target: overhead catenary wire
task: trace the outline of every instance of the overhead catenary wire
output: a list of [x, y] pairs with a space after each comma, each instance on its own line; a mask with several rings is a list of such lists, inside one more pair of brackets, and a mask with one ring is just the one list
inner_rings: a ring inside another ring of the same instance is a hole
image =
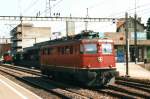
[[[123, 14], [118, 17], [122, 18], [120, 17], [124, 18], [124, 10], [123, 12], [118, 12], [121, 14]], [[134, 10], [136, 8], [131, 8], [133, 9], [128, 9], [128, 11]], [[105, 27], [112, 25], [113, 24], [109, 24], [109, 25], [102, 26]], [[81, 25], [79, 26], [75, 27], [77, 28], [83, 26]], [[64, 30], [66, 29], [62, 29], [60, 30]], [[144, 4], [145, 5], [140, 5], [142, 6], [146, 5]], [[111, 14], [109, 17], [112, 16]], [[117, 15], [119, 15], [118, 13]], [[139, 5], [139, 7], [140, 7], [140, 6]], [[114, 15], [115, 15], [115, 14], [114, 13]]]
[[[124, 17], [124, 13], [126, 11], [121, 12], [121, 17]], [[94, 6], [92, 7], [91, 5], [91, 8], [94, 8]], [[116, 16], [116, 14], [113, 15]], [[59, 0], [61, 1], [63, 0]], [[56, 7], [55, 5], [54, 7]], [[118, 13], [117, 15], [119, 15]], [[57, 3], [56, 2], [56, 4], [57, 4]], [[141, 6], [142, 6], [142, 5], [141, 4]], [[146, 6], [147, 6], [147, 5], [146, 4]], [[143, 7], [144, 7], [144, 6], [143, 5]], [[140, 8], [141, 8], [141, 7], [140, 6]], [[137, 9], [138, 9], [138, 8], [137, 7]], [[132, 9], [131, 8], [131, 10], [132, 10]]]
[[[58, 4], [59, 4], [64, 0], [59, 0], [59, 1], [52, 5], [51, 8], [56, 8]], [[50, 9], [45, 9], [45, 10], [40, 12], [41, 16], [42, 15], [46, 12], [48, 12], [46, 11]]]
[[[132, 8], [122, 11], [114, 13], [108, 16], [108, 17], [117, 15], [121, 15], [121, 13], [123, 17], [124, 15], [124, 13], [127, 12], [130, 14], [134, 13], [135, 9], [135, 8], [136, 7]], [[136, 9], [138, 14], [139, 12], [138, 13], [139, 9], [147, 7], [149, 7], [150, 2], [149, 4], [148, 2], [148, 4], [138, 5]], [[131, 12], [132, 11], [134, 12]]]
[[53, 4], [52, 8], [59, 7], [57, 5], [61, 3], [63, 0], [59, 0], [59, 1], [54, 4]]
[[39, 0], [33, 0], [35, 1], [31, 2], [29, 6], [22, 11], [25, 13], [28, 11], [32, 11], [30, 10], [37, 4]]
[[[142, 5], [138, 5], [137, 9], [143, 7], [148, 6], [148, 4], [144, 4]], [[55, 5], [57, 5], [64, 0], [60, 0], [51, 7], [58, 7]], [[94, 5], [89, 7], [87, 8], [94, 8], [96, 6]], [[100, 3], [96, 3], [96, 5], [98, 5], [102, 3], [103, 2], [105, 1], [101, 1]], [[122, 15], [123, 16], [124, 16], [124, 12], [127, 12], [125, 11], [122, 13], [121, 11]], [[135, 8], [131, 9], [128, 10], [134, 10]], [[42, 14], [42, 13], [43, 12], [39, 13]], [[45, 11], [44, 10], [44, 12], [45, 12]], [[116, 16], [116, 15], [115, 14], [115, 16]]]
[[[143, 8], [148, 7], [148, 6], [150, 3], [148, 4], [137, 5], [139, 6], [136, 8], [138, 13], [139, 13], [138, 10], [139, 12], [139, 8]], [[119, 15], [121, 16], [117, 16], [121, 18], [122, 17], [123, 19], [125, 11], [122, 12], [119, 12], [119, 14], [114, 14], [114, 16], [121, 14]], [[127, 11], [131, 11], [136, 9], [134, 8], [130, 8], [132, 9], [128, 9]], [[143, 9], [144, 11], [147, 10], [148, 12], [148, 9]], [[109, 17], [113, 16], [111, 15], [107, 16]], [[143, 11], [140, 12], [143, 13]], [[148, 14], [147, 12], [146, 14]], [[130, 12], [130, 14], [131, 14], [131, 13]], [[110, 25], [110, 24], [109, 23], [109, 25]], [[111, 25], [112, 25], [112, 24], [111, 23]], [[107, 24], [107, 26], [108, 26], [108, 25]], [[80, 26], [79, 25], [79, 27], [80, 27]], [[105, 27], [105, 26], [104, 25], [104, 27]]]

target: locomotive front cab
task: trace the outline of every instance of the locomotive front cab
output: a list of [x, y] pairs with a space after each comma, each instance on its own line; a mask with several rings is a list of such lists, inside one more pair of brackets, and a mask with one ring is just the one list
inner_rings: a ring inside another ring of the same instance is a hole
[[82, 42], [84, 43], [80, 44], [80, 52], [82, 55], [81, 54], [82, 60], [82, 66], [85, 68], [90, 68], [97, 69], [95, 68], [102, 69], [106, 69], [115, 68], [115, 57], [113, 45], [113, 41], [111, 40], [95, 40], [97, 41]]

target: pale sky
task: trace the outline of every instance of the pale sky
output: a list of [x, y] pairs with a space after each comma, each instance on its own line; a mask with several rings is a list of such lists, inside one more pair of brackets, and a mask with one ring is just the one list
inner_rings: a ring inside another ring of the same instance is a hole
[[[128, 12], [130, 16], [134, 17], [135, 7], [135, 1], [136, 1], [136, 10], [138, 17], [142, 17], [142, 21], [145, 25], [147, 20], [150, 16], [150, 0], [55, 0], [56, 1], [52, 0], [54, 1], [51, 1], [52, 11], [52, 17], [54, 12], [55, 13], [59, 12], [60, 14], [60, 16], [70, 16], [70, 13], [72, 16], [81, 17], [85, 17], [86, 15], [86, 8], [90, 9], [89, 10], [89, 17], [97, 17], [101, 18], [106, 17], [112, 17], [116, 18], [120, 17], [121, 18], [125, 16], [125, 12]], [[40, 11], [41, 12], [41, 16], [45, 16], [46, 2], [46, 0], [0, 0], [0, 16], [11, 16], [20, 15], [36, 16], [36, 13]], [[112, 22], [108, 22], [104, 23], [100, 22], [102, 23], [89, 23], [88, 27], [89, 29], [93, 29], [94, 31], [105, 32], [115, 32], [115, 24], [112, 24]], [[52, 28], [52, 32], [60, 32], [58, 31], [65, 33], [65, 22], [36, 22], [36, 24], [34, 21], [34, 25], [37, 26], [51, 26]], [[9, 37], [9, 31], [19, 22], [11, 21], [0, 21], [0, 36], [3, 37], [1, 36]], [[78, 23], [80, 22], [76, 23], [76, 32], [78, 32], [85, 28], [84, 25], [85, 27], [84, 23]], [[11, 26], [9, 25], [12, 24]]]

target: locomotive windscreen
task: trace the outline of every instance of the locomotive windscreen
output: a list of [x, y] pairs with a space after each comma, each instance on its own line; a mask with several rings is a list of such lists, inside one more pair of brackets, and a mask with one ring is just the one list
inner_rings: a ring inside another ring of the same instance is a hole
[[81, 45], [80, 46], [80, 52], [86, 54], [96, 54], [97, 52], [97, 44], [83, 44]]
[[107, 43], [103, 43], [105, 44], [102, 44], [102, 54], [112, 54], [113, 50], [112, 48], [112, 44]]
[[93, 54], [97, 53], [97, 45], [95, 44], [84, 44], [84, 49], [86, 54]]

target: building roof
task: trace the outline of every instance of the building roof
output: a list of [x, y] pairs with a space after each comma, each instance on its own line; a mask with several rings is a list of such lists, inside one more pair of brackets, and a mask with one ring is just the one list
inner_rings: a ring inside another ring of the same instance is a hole
[[[124, 25], [125, 25], [125, 18], [120, 18], [117, 23], [117, 30]], [[145, 29], [146, 29], [146, 26], [143, 26], [145, 25], [141, 23], [141, 18], [137, 18], [136, 22], [140, 25]], [[133, 17], [129, 17], [128, 20], [132, 21], [133, 23], [135, 19]]]

